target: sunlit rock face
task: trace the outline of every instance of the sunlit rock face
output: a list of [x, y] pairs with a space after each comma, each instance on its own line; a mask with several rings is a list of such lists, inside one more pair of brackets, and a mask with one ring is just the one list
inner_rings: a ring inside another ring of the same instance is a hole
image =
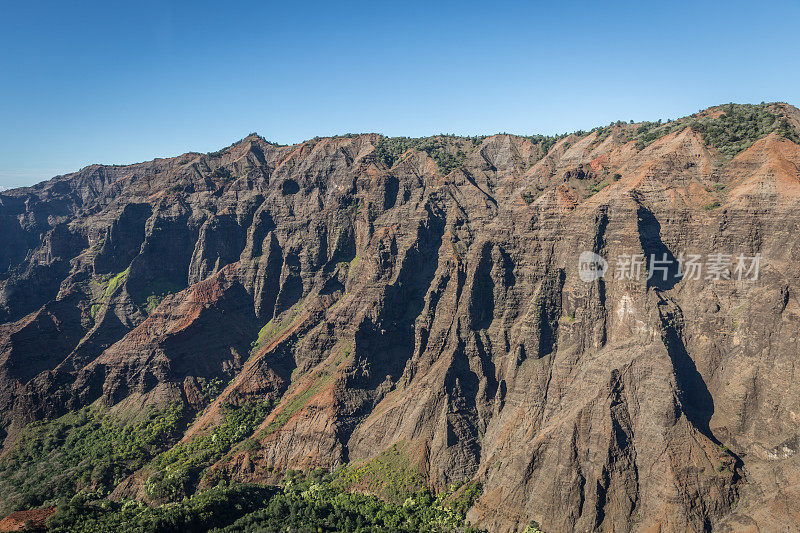
[[[735, 154], [725, 154], [692, 127], [675, 127], [637, 147], [638, 124], [619, 125], [553, 142], [501, 134], [479, 139], [440, 137], [434, 148], [387, 152], [387, 139], [374, 134], [317, 139], [293, 146], [275, 146], [254, 134], [216, 154], [191, 154], [129, 166], [93, 166], [33, 187], [0, 194], [0, 420], [7, 449], [27, 424], [94, 403], [128, 414], [181, 402], [198, 415], [185, 439], [218, 420], [221, 404], [268, 398], [279, 403], [255, 434], [258, 446], [237, 450], [211, 468], [207, 477], [270, 482], [287, 469], [329, 468], [369, 458], [401, 442], [432, 488], [478, 479], [485, 488], [468, 519], [493, 531], [520, 529], [534, 519], [548, 531], [664, 531], [798, 528], [800, 379], [795, 377], [800, 331], [800, 145], [774, 131]], [[594, 252], [608, 263], [603, 276], [584, 281], [578, 265], [582, 252]], [[226, 385], [214, 400], [199, 393], [200, 383], [216, 378]], [[141, 496], [141, 475], [117, 487], [120, 495]], [[783, 104], [772, 109], [797, 129], [799, 111]], [[689, 256], [699, 256], [700, 273], [686, 269]], [[662, 275], [650, 258], [669, 261]]]

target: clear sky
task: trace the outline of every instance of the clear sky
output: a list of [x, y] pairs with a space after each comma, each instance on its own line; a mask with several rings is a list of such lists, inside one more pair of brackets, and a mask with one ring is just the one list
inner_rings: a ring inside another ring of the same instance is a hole
[[724, 102], [754, 103], [781, 100], [800, 106], [800, 59], [797, 33], [800, 9], [799, 1], [653, 2], [437, 2], [255, 1], [249, 2], [51, 1], [0, 1], [0, 188], [29, 184], [94, 163], [129, 163], [193, 151], [214, 151], [255, 131], [270, 140], [289, 144], [313, 137], [351, 132], [378, 132], [390, 135], [552, 133], [587, 129], [616, 120], [674, 118]]

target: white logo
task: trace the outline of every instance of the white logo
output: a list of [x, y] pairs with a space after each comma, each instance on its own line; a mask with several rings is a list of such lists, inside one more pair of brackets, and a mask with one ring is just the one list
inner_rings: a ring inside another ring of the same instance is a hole
[[[676, 282], [681, 280], [740, 281], [755, 281], [759, 279], [762, 257], [760, 252], [751, 257], [743, 254], [709, 253], [704, 264], [702, 254], [685, 254], [682, 250], [675, 259], [662, 252], [660, 259], [656, 254], [650, 254], [649, 260], [643, 253], [617, 255], [612, 278], [616, 280], [640, 280], [644, 276], [648, 281], [659, 278], [665, 282], [673, 278]], [[579, 257], [579, 278], [586, 283], [604, 277], [609, 270], [609, 263], [602, 257], [590, 251], [583, 251]]]
[[596, 279], [603, 277], [608, 269], [608, 262], [602, 257], [590, 251], [583, 251], [579, 257], [579, 276], [582, 281], [586, 282], [590, 282]]

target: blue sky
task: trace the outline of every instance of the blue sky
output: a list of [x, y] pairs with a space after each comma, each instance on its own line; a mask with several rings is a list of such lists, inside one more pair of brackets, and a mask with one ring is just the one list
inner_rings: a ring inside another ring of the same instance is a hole
[[319, 135], [374, 131], [390, 135], [420, 136], [433, 134], [552, 133], [586, 129], [616, 120], [674, 118], [723, 102], [753, 103], [781, 100], [800, 106], [800, 74], [796, 25], [800, 17], [800, 2], [497, 2], [225, 2], [14, 2], [2, 0], [0, 23], [0, 187], [27, 185], [93, 163], [129, 163], [193, 151], [214, 151], [256, 131], [269, 140], [290, 144]]

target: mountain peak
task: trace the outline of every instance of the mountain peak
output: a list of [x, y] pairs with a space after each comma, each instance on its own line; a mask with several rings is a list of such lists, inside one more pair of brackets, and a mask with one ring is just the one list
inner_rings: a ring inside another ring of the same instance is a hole
[[[791, 394], [786, 369], [795, 364], [800, 333], [800, 271], [790, 255], [800, 244], [800, 152], [791, 105], [722, 105], [671, 122], [613, 123], [587, 132], [553, 136], [398, 137], [364, 134], [320, 138], [282, 147], [253, 134], [213, 154], [192, 154], [123, 166], [98, 166], [2, 197], [0, 204], [0, 435], [8, 460], [0, 460], [0, 512], [28, 509], [81, 493], [98, 501], [56, 518], [75, 521], [148, 511], [116, 501], [134, 498], [175, 513], [211, 498], [285, 480], [281, 495], [377, 494], [408, 513], [450, 505], [447, 519], [505, 532], [536, 522], [549, 531], [653, 529], [682, 531], [755, 522], [761, 530], [800, 529], [788, 495], [774, 495], [774, 478], [796, 479], [794, 413], [800, 412], [800, 395]], [[702, 275], [677, 274], [677, 261], [698, 257]], [[224, 521], [270, 495], [223, 506]], [[670, 263], [660, 279], [651, 258]], [[294, 491], [298, 469], [309, 477]]]

